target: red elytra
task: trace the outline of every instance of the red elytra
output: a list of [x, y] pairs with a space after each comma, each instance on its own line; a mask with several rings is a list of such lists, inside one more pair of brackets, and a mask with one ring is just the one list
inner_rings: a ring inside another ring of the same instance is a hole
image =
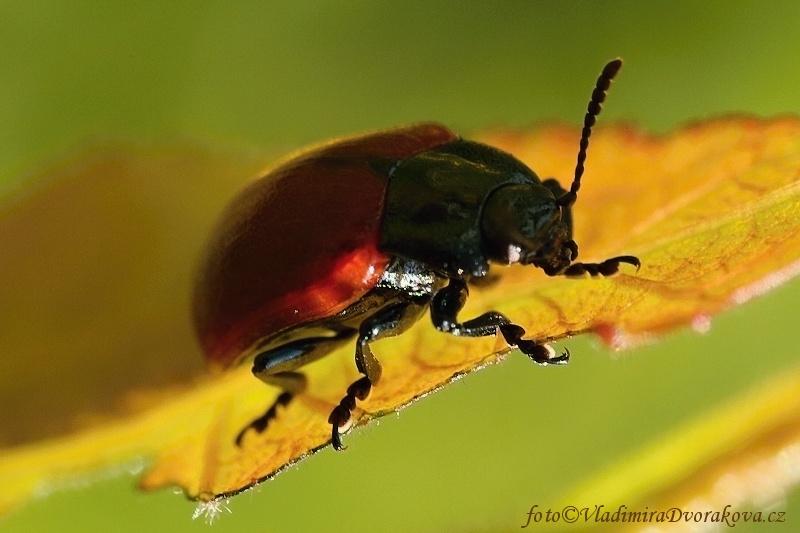
[[206, 250], [195, 286], [194, 317], [196, 331], [207, 358], [217, 366], [230, 366], [251, 355], [261, 340], [287, 328], [334, 315], [363, 297], [377, 283], [391, 258], [377, 249], [388, 180], [369, 165], [377, 156], [392, 159], [404, 159], [456, 139], [456, 135], [439, 124], [420, 124], [393, 130], [377, 132], [327, 143], [304, 152], [279, 166], [241, 191], [223, 214]]

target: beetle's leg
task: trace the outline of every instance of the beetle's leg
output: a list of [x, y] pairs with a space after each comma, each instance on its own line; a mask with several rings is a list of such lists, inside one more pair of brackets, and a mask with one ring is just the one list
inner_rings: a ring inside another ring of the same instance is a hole
[[513, 324], [500, 326], [500, 330], [508, 344], [517, 348], [538, 364], [545, 366], [551, 364], [565, 364], [569, 361], [570, 355], [569, 350], [565, 348], [565, 352], [556, 357], [554, 350], [547, 345], [536, 343], [534, 340], [524, 339], [525, 331], [523, 327]]
[[600, 263], [573, 263], [559, 274], [569, 276], [580, 276], [587, 273], [592, 276], [602, 275], [607, 276], [617, 273], [619, 269], [620, 264], [625, 263], [635, 266], [638, 272], [641, 265], [639, 259], [634, 256], [619, 256], [605, 260]]
[[516, 347], [535, 362], [542, 365], [566, 363], [570, 357], [568, 352], [555, 358], [551, 348], [523, 338], [525, 331], [522, 327], [514, 324], [504, 315], [495, 311], [485, 313], [476, 318], [460, 323], [456, 317], [465, 304], [468, 294], [468, 286], [463, 280], [451, 279], [447, 287], [439, 290], [434, 297], [431, 306], [431, 317], [435, 327], [441, 331], [450, 333], [457, 336], [466, 336], [473, 337], [494, 335], [499, 330], [508, 344]]
[[307, 381], [304, 374], [296, 372], [280, 372], [272, 375], [257, 375], [261, 380], [268, 384], [280, 387], [283, 391], [263, 415], [253, 420], [238, 433], [235, 441], [237, 446], [241, 446], [244, 436], [248, 430], [252, 429], [261, 434], [267, 427], [270, 421], [276, 417], [278, 407], [288, 405], [294, 397], [304, 391], [307, 385]]
[[263, 415], [255, 419], [242, 429], [236, 437], [236, 445], [240, 446], [247, 431], [251, 428], [260, 433], [266, 429], [270, 421], [276, 417], [278, 407], [288, 405], [295, 396], [303, 392], [308, 384], [304, 374], [291, 370], [299, 367], [328, 353], [353, 336], [355, 332], [349, 329], [343, 329], [331, 337], [313, 337], [292, 341], [258, 354], [254, 359], [252, 371], [254, 375], [267, 384], [279, 387], [283, 391]]
[[351, 414], [356, 405], [356, 400], [365, 400], [368, 396], [373, 385], [377, 383], [380, 379], [382, 371], [380, 363], [375, 357], [370, 347], [371, 342], [384, 338], [395, 336], [403, 332], [415, 323], [429, 301], [428, 296], [411, 299], [404, 299], [397, 303], [391, 304], [364, 321], [360, 327], [356, 348], [355, 360], [357, 369], [363, 376], [349, 386], [344, 397], [338, 406], [334, 408], [329, 417], [329, 422], [332, 426], [332, 444], [336, 450], [344, 450], [340, 435], [347, 430], [351, 420]]
[[491, 311], [483, 314], [478, 317], [462, 323], [458, 322], [457, 315], [464, 306], [469, 293], [467, 284], [463, 280], [451, 279], [448, 285], [437, 292], [431, 303], [431, 318], [436, 329], [458, 336], [476, 337], [494, 335], [498, 327], [512, 322], [500, 312]]

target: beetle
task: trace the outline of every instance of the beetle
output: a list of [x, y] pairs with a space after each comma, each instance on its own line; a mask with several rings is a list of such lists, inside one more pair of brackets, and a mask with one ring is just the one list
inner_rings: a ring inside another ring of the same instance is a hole
[[331, 441], [336, 450], [343, 449], [341, 434], [347, 431], [356, 400], [364, 400], [381, 378], [381, 366], [371, 349], [372, 342], [403, 333], [429, 309], [434, 328], [453, 335], [471, 337], [501, 334], [509, 347], [516, 347], [540, 365], [567, 363], [569, 352], [556, 356], [547, 346], [526, 338], [524, 329], [496, 310], [462, 322], [458, 316], [467, 299], [469, 286], [487, 276], [490, 264], [539, 266], [548, 276], [611, 275], [624, 263], [640, 268], [636, 256], [617, 256], [599, 263], [577, 263], [578, 247], [572, 237], [572, 208], [580, 188], [591, 131], [611, 83], [623, 64], [618, 58], [606, 64], [597, 81], [585, 115], [574, 178], [568, 191], [554, 179], [542, 180], [517, 158], [496, 148], [459, 137], [440, 124], [426, 123], [337, 140], [295, 155], [243, 189], [225, 209], [210, 238], [200, 262], [193, 297], [194, 327], [206, 356], [214, 365], [226, 367], [252, 359], [254, 376], [282, 391], [266, 412], [243, 429], [235, 439], [240, 446], [248, 431], [263, 432], [279, 410], [308, 386], [301, 368], [355, 338], [355, 363], [361, 377], [347, 388], [339, 405], [330, 413]]

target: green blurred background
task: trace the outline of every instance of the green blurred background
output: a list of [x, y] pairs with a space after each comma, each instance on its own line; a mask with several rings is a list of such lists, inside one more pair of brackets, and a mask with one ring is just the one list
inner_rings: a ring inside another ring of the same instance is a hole
[[[270, 149], [269, 156], [334, 136], [422, 120], [438, 120], [463, 133], [490, 126], [524, 126], [555, 117], [578, 125], [596, 75], [606, 60], [621, 55], [627, 62], [600, 121], [631, 120], [657, 132], [691, 120], [739, 110], [763, 116], [800, 112], [800, 2], [517, 2], [365, 1], [292, 1], [262, 2], [88, 2], [0, 2], [0, 196], [14, 194], [37, 168], [95, 140], [193, 139], [215, 146]], [[519, 356], [462, 380], [394, 417], [348, 436], [348, 452], [325, 451], [234, 501], [213, 531], [518, 531], [531, 505], [543, 503], [684, 422], [798, 361], [796, 328], [800, 283], [796, 281], [715, 319], [708, 335], [682, 331], [655, 345], [615, 355], [589, 337], [566, 342], [575, 357], [567, 368], [541, 368]], [[168, 491], [142, 495], [134, 490], [134, 478], [125, 475], [35, 501], [0, 521], [2, 531], [206, 531], [206, 525], [189, 518], [195, 505]], [[800, 527], [800, 494], [796, 489], [786, 504], [789, 531]], [[779, 527], [739, 527], [737, 531], [777, 531]]]

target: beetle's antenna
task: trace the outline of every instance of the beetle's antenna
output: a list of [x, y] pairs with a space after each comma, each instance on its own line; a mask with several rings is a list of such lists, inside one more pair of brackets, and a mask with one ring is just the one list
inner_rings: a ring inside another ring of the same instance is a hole
[[622, 60], [618, 58], [607, 63], [597, 80], [596, 85], [590, 99], [584, 121], [577, 160], [574, 178], [569, 191], [557, 199], [557, 204], [562, 207], [571, 207], [577, 199], [577, 193], [580, 188], [580, 181], [584, 171], [584, 165], [587, 155], [588, 146], [592, 128], [595, 124], [596, 118], [600, 113], [608, 90], [612, 81], [619, 71], [622, 65]]

